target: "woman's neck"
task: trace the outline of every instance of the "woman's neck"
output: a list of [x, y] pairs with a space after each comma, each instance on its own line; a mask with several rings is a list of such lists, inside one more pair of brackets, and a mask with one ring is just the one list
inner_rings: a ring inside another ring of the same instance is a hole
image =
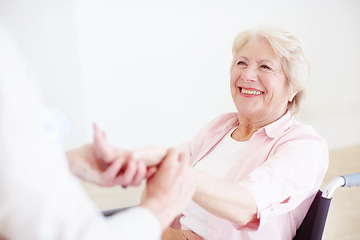
[[231, 135], [231, 137], [235, 140], [240, 142], [244, 141], [248, 141], [257, 130], [261, 128], [262, 127], [253, 127], [249, 126], [249, 127], [243, 125], [239, 125], [233, 132]]
[[[237, 141], [247, 141], [251, 138], [253, 134], [261, 128], [270, 124], [275, 121], [279, 119], [286, 114], [286, 110], [283, 114], [276, 116], [270, 116], [266, 118], [262, 118], [251, 116], [243, 116], [239, 113], [238, 116], [239, 125], [234, 131], [231, 135], [232, 138]], [[258, 119], [263, 119], [259, 121]]]

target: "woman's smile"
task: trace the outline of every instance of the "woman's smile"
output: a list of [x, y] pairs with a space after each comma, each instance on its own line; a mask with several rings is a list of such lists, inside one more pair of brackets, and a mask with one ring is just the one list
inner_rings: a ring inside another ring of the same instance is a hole
[[265, 93], [261, 91], [256, 89], [250, 88], [244, 88], [240, 87], [240, 91], [241, 95], [247, 97], [258, 96], [263, 94]]

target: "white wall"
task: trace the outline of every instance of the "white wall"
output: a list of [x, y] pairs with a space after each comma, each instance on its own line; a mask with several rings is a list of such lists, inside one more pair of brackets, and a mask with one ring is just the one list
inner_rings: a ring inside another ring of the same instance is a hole
[[43, 91], [43, 96], [47, 107], [55, 108], [65, 113], [71, 125], [71, 132], [67, 136], [64, 142], [67, 147], [73, 147], [83, 143], [86, 139], [84, 137], [88, 127], [84, 124], [86, 121], [83, 108], [84, 104], [83, 101], [79, 60], [76, 44], [76, 30], [73, 6], [72, 0], [63, 0], [59, 1], [51, 0], [0, 0], [0, 19], [14, 37], [38, 78]]
[[[27, 6], [21, 11], [12, 1], [5, 1], [8, 11], [0, 10], [15, 31], [27, 55], [35, 66], [44, 87], [46, 102], [62, 110], [68, 115], [72, 128], [65, 141], [65, 148], [70, 148], [91, 140], [91, 122], [98, 122], [108, 133], [109, 140], [117, 145], [131, 148], [151, 144], [160, 144], [164, 146], [173, 146], [188, 139], [202, 126], [220, 113], [234, 110], [228, 86], [232, 41], [237, 32], [263, 21], [273, 21], [281, 23], [298, 34], [308, 44], [312, 65], [312, 74], [308, 101], [299, 118], [313, 125], [327, 141], [331, 149], [360, 144], [360, 81], [357, 69], [360, 62], [360, 2], [348, 0], [343, 1], [331, 0], [314, 1], [310, 0], [294, 1], [281, 0], [273, 1], [262, 0], [252, 1], [227, 0], [221, 1], [197, 0], [169, 1], [162, 0], [148, 1], [98, 0], [37, 1], [21, 1]], [[21, 24], [13, 24], [21, 19]], [[30, 26], [35, 32], [29, 31]]]

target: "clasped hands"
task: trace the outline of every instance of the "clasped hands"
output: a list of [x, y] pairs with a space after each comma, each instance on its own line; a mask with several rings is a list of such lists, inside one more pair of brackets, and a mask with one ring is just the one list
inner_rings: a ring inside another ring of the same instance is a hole
[[[167, 150], [159, 147], [148, 147], [133, 151], [117, 148], [107, 143], [105, 133], [94, 123], [94, 142], [70, 151], [66, 153], [71, 171], [75, 176], [98, 185], [108, 187], [117, 185], [128, 186], [138, 186], [146, 178], [147, 182], [146, 190], [143, 194], [140, 206], [147, 208], [155, 214], [159, 221], [163, 232], [173, 220], [188, 203], [191, 199], [195, 192], [195, 183], [193, 174], [189, 165], [189, 159], [187, 159], [176, 150], [172, 149]], [[190, 231], [176, 230], [169, 228], [165, 231], [162, 239], [190, 239], [197, 240], [201, 238]]]
[[[159, 147], [148, 147], [132, 151], [114, 147], [107, 142], [105, 133], [98, 125], [94, 124], [93, 126], [94, 134], [93, 142], [67, 152], [66, 154], [71, 172], [76, 176], [84, 180], [100, 186], [109, 187], [117, 185], [128, 186], [137, 186], [141, 183], [143, 179], [149, 178], [156, 172], [159, 165], [168, 154], [166, 149]], [[180, 153], [172, 153], [172, 155]]]

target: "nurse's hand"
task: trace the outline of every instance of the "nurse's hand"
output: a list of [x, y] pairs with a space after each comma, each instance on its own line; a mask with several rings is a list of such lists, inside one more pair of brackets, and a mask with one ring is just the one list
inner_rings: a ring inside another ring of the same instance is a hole
[[146, 163], [143, 161], [132, 157], [132, 152], [130, 151], [114, 147], [107, 143], [105, 133], [96, 125], [94, 125], [94, 143], [84, 145], [84, 146], [66, 152], [71, 172], [78, 177], [82, 179], [101, 186], [106, 186], [108, 187], [117, 185], [128, 186], [138, 186], [144, 178], [148, 177], [154, 173], [156, 169], [154, 168], [148, 168]]
[[176, 230], [172, 228], [168, 228], [163, 232], [162, 236], [162, 240], [202, 240], [204, 239], [190, 230]]
[[195, 183], [189, 163], [189, 159], [187, 159], [176, 150], [174, 149], [169, 149], [164, 159], [160, 164], [156, 173], [148, 179], [146, 189], [143, 194], [140, 205], [147, 208], [154, 213], [154, 214], [158, 219], [163, 231], [168, 227], [175, 217], [179, 215], [182, 210], [186, 207], [194, 194], [195, 190]]

